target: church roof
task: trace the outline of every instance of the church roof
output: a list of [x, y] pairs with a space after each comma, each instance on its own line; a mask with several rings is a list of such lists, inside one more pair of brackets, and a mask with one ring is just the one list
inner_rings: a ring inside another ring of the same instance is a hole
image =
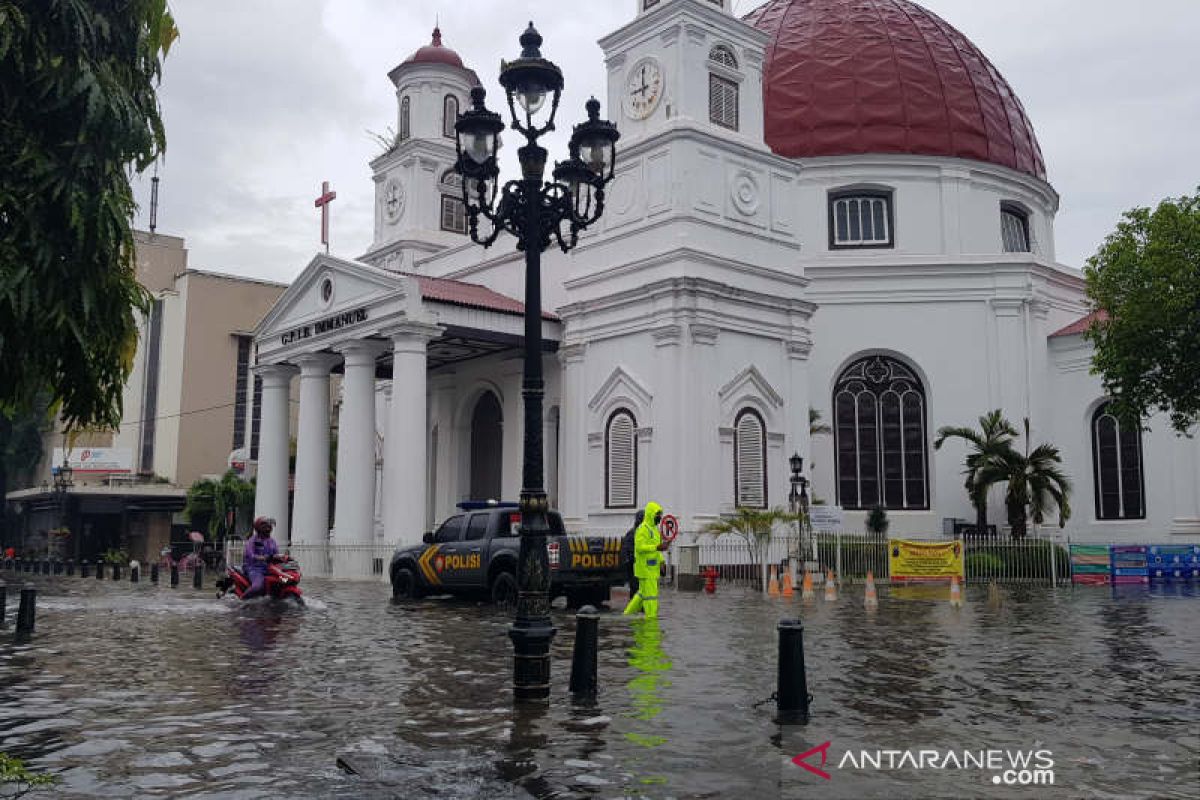
[[468, 73], [474, 85], [479, 85], [479, 80], [475, 72], [464, 65], [462, 59], [456, 51], [443, 44], [440, 27], [434, 27], [432, 35], [431, 43], [420, 48], [399, 65], [389, 72], [389, 76], [394, 82], [399, 72], [407, 66], [424, 64], [441, 65], [448, 66], [463, 70]]
[[[521, 301], [500, 293], [481, 285], [462, 281], [418, 275], [413, 275], [417, 280], [423, 299], [447, 304], [520, 315], [524, 315], [525, 307]], [[543, 318], [549, 320], [558, 320], [557, 315], [549, 312], [543, 312]]]
[[1094, 322], [1103, 322], [1109, 319], [1107, 312], [1101, 310], [1093, 312], [1051, 334], [1048, 338], [1052, 338], [1079, 335], [1087, 331], [1091, 327]]
[[1035, 133], [1019, 99], [997, 69], [969, 39], [933, 13], [908, 0], [770, 0], [746, 16], [746, 21], [770, 35], [764, 72], [765, 138], [775, 153], [792, 158], [880, 153], [895, 153], [954, 157], [994, 163], [1045, 179], [1045, 165]]

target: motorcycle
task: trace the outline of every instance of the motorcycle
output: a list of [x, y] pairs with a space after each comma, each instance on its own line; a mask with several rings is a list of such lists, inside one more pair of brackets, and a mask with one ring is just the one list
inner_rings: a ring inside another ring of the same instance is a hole
[[[301, 573], [298, 563], [287, 556], [276, 556], [267, 565], [265, 597], [275, 601], [294, 601], [303, 607], [304, 601], [299, 585]], [[238, 599], [242, 599], [251, 586], [251, 579], [240, 566], [228, 566], [225, 576], [216, 582], [218, 599], [223, 597], [232, 590]]]

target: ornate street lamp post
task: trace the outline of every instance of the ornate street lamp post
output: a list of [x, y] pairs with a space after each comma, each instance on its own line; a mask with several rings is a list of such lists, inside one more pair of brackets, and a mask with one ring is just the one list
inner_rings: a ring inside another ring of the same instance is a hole
[[808, 505], [807, 488], [809, 481], [803, 474], [803, 458], [798, 453], [794, 453], [789, 459], [789, 465], [791, 469], [789, 503], [791, 514], [795, 516], [797, 521], [797, 558], [793, 561], [792, 570], [793, 579], [796, 578], [797, 561], [803, 549], [804, 537], [808, 519]]
[[52, 468], [53, 486], [58, 505], [59, 531], [66, 527], [67, 509], [67, 497], [68, 491], [73, 485], [73, 468], [70, 467], [67, 455], [64, 454], [63, 465]]
[[[586, 105], [588, 119], [574, 128], [569, 147], [569, 158], [555, 166], [551, 183], [544, 180], [548, 152], [536, 143], [541, 136], [553, 130], [564, 81], [560, 68], [540, 55], [541, 37], [531, 23], [520, 39], [521, 57], [503, 65], [498, 79], [506, 92], [512, 128], [524, 136], [527, 143], [517, 151], [523, 176], [498, 188], [500, 134], [505, 126], [499, 115], [485, 108], [485, 90], [478, 86], [471, 91], [472, 108], [461, 114], [456, 124], [457, 170], [462, 177], [462, 194], [472, 240], [489, 248], [504, 230], [511, 234], [525, 255], [524, 426], [523, 482], [520, 498], [521, 527], [516, 618], [508, 633], [514, 644], [514, 697], [517, 702], [547, 700], [549, 695], [549, 646], [556, 632], [549, 617], [549, 565], [546, 547], [548, 501], [544, 488], [542, 424], [544, 385], [542, 363], [541, 253], [554, 243], [566, 253], [577, 244], [578, 233], [599, 219], [604, 209], [604, 189], [613, 177], [618, 131], [613, 123], [599, 119], [600, 104], [593, 98]], [[491, 229], [480, 232], [481, 216]]]

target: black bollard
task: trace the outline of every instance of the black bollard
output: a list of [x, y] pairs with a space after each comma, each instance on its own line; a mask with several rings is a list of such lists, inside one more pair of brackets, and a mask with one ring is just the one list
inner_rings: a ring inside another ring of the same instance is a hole
[[576, 615], [576, 627], [569, 690], [575, 699], [595, 698], [598, 686], [597, 662], [598, 654], [598, 630], [599, 614], [593, 606], [588, 605], [580, 608]]
[[6, 558], [4, 561], [4, 570], [11, 570], [13, 567], [13, 559]]
[[121, 576], [121, 565], [118, 563], [112, 563], [112, 580], [116, 581], [120, 580]]
[[68, 560], [66, 563], [66, 576], [74, 576], [75, 572], [75, 564], [73, 560]]
[[6, 620], [6, 612], [7, 590], [6, 584], [2, 581], [0, 581], [0, 628], [4, 627]]
[[96, 564], [96, 576], [97, 580], [102, 580], [104, 577], [104, 570], [105, 562], [98, 560]]
[[130, 575], [130, 583], [138, 583], [140, 580], [140, 565], [131, 566]]
[[178, 566], [176, 564], [172, 563], [170, 570], [170, 584], [172, 588], [178, 587], [180, 583]]
[[32, 570], [32, 561], [28, 560], [22, 562], [21, 572], [22, 571], [29, 574]]
[[89, 577], [89, 566], [87, 560], [81, 560], [79, 566], [79, 574], [81, 578], [85, 578]]
[[802, 621], [798, 619], [785, 619], [778, 623], [779, 640], [777, 692], [777, 709], [780, 722], [808, 721], [808, 716], [810, 698], [808, 692], [803, 641], [803, 628]]
[[59, 575], [63, 574], [64, 568], [64, 562], [60, 560], [54, 562], [53, 570], [55, 575]]
[[203, 589], [203, 567], [198, 563], [194, 565], [193, 578], [193, 589]]
[[31, 585], [27, 584], [21, 591], [16, 630], [18, 636], [31, 634], [35, 627], [36, 605], [36, 589]]
[[157, 584], [159, 581], [159, 565], [155, 563], [151, 565], [150, 574], [150, 579], [153, 584]]
[[50, 575], [52, 572], [52, 565], [50, 559], [45, 559], [42, 564], [42, 574], [46, 575]]

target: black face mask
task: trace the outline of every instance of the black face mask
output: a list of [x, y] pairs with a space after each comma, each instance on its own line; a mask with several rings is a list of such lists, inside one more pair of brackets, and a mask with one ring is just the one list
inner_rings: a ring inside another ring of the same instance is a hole
[[656, 514], [654, 519], [654, 523], [657, 527], [660, 523], [662, 519], [663, 515], [660, 511], [660, 513]]

